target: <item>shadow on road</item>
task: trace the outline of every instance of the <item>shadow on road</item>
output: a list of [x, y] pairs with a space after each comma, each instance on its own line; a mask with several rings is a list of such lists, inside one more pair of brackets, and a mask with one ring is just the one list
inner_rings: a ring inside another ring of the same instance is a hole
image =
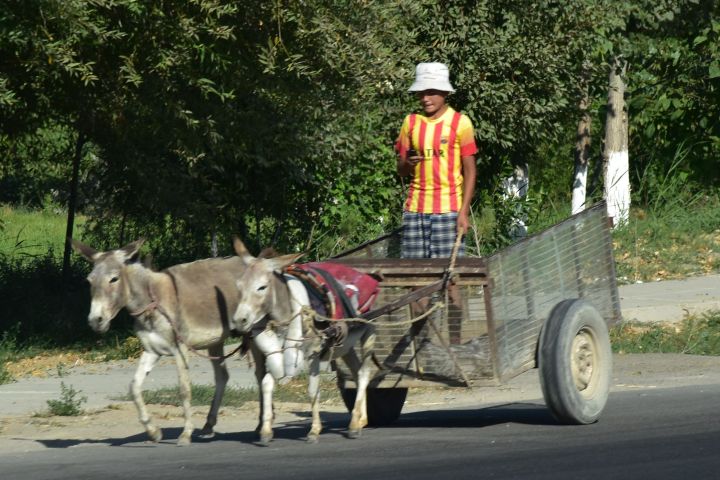
[[[147, 436], [143, 433], [121, 438], [91, 439], [52, 439], [34, 440], [48, 448], [54, 449], [74, 447], [80, 445], [90, 445], [95, 444], [113, 446], [123, 446], [146, 447], [153, 446], [151, 442], [146, 442]], [[178, 429], [178, 437], [181, 429]]]
[[[526, 403], [510, 403], [488, 407], [473, 409], [435, 409], [402, 414], [398, 420], [392, 424], [381, 428], [479, 428], [508, 423], [531, 425], [562, 425], [554, 419], [545, 405]], [[163, 428], [163, 439], [158, 445], [148, 441], [146, 435], [142, 433], [120, 438], [90, 439], [54, 439], [34, 440], [48, 448], [55, 449], [69, 448], [80, 445], [91, 445], [95, 444], [119, 447], [144, 448], [155, 447], [159, 445], [174, 445], [183, 429], [179, 428]], [[277, 424], [274, 429], [274, 438], [278, 440], [305, 441], [310, 419], [305, 419]], [[239, 432], [217, 432], [213, 438], [207, 439], [193, 437], [193, 444], [207, 444], [219, 442], [238, 442], [248, 444], [257, 444], [257, 433], [253, 430]], [[350, 415], [346, 413], [325, 412], [321, 415], [323, 423], [323, 435], [345, 435]], [[309, 412], [293, 412], [300, 417], [309, 417]]]
[[526, 403], [509, 403], [490, 407], [471, 409], [437, 409], [402, 414], [396, 422], [388, 427], [393, 428], [472, 428], [485, 427], [507, 423], [531, 425], [562, 425], [552, 415], [545, 405]]
[[[479, 428], [508, 423], [531, 425], [559, 426], [564, 425], [556, 420], [549, 411], [545, 404], [516, 402], [481, 408], [463, 409], [435, 409], [403, 413], [395, 423], [378, 428]], [[343, 413], [322, 413], [323, 429], [323, 434], [331, 433], [344, 434], [350, 418], [349, 414]], [[301, 429], [307, 429], [309, 424], [298, 422]], [[310, 415], [306, 412], [294, 412], [299, 416]]]
[[[103, 445], [117, 447], [146, 448], [150, 448], [162, 445], [175, 445], [179, 437], [182, 432], [182, 428], [162, 428], [163, 438], [158, 444], [149, 441], [146, 433], [140, 433], [126, 437], [97, 439], [50, 439], [34, 440], [47, 448], [58, 449], [74, 447], [80, 445]], [[254, 432], [238, 432], [236, 433], [216, 433], [215, 437], [210, 439], [206, 439], [193, 436], [192, 442], [198, 444], [209, 443], [220, 440], [220, 441], [231, 440], [235, 442], [252, 443], [256, 440], [257, 434]]]
[[[15, 438], [15, 440], [32, 440], [50, 449], [60, 449], [69, 448], [81, 445], [102, 445], [115, 447], [150, 448], [165, 445], [175, 445], [183, 429], [178, 427], [176, 428], [162, 428], [163, 440], [157, 444], [150, 441], [145, 433], [140, 433], [125, 437], [97, 439], [74, 439], [70, 438], [60, 439], [31, 439]], [[193, 435], [192, 444], [207, 444], [221, 442], [237, 442], [262, 446], [257, 443], [258, 435], [255, 431], [244, 431], [240, 432], [217, 432], [213, 438], [201, 438]], [[282, 423], [275, 426], [273, 438], [286, 440], [305, 441], [309, 425], [307, 421]], [[337, 415], [338, 419], [324, 426], [323, 434], [341, 434], [345, 424], [341, 419], [344, 415]]]

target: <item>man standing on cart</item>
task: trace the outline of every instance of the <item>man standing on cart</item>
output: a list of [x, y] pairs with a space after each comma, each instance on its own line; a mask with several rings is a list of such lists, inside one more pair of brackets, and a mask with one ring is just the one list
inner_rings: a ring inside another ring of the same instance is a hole
[[[470, 205], [474, 192], [476, 180], [476, 169], [475, 156], [478, 150], [475, 142], [473, 125], [467, 116], [456, 111], [446, 103], [447, 96], [454, 91], [449, 79], [449, 70], [445, 64], [433, 62], [417, 64], [415, 80], [408, 91], [414, 92], [420, 103], [422, 114], [413, 113], [405, 117], [396, 143], [398, 174], [403, 177], [410, 175], [411, 179], [408, 195], [404, 205], [401, 257], [406, 258], [441, 258], [450, 257], [458, 234], [464, 237], [468, 230]], [[450, 328], [450, 343], [460, 343], [459, 324], [457, 329]], [[459, 296], [456, 289], [451, 289], [453, 303], [459, 307]], [[458, 256], [464, 255], [464, 238], [458, 250]]]

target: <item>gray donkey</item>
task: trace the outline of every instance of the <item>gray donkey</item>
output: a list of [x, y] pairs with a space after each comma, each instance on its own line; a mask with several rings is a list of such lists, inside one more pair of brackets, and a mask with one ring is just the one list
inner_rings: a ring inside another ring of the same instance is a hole
[[223, 357], [223, 342], [230, 334], [228, 323], [237, 307], [237, 289], [235, 282], [245, 269], [244, 261], [237, 257], [207, 259], [173, 266], [159, 272], [151, 270], [139, 262], [139, 250], [145, 240], [141, 239], [116, 250], [101, 252], [72, 239], [74, 249], [93, 263], [94, 267], [88, 277], [91, 289], [91, 304], [88, 319], [90, 325], [96, 332], [105, 333], [109, 328], [111, 321], [124, 306], [135, 319], [135, 331], [144, 348], [137, 370], [130, 384], [130, 391], [138, 411], [140, 421], [152, 441], [159, 442], [163, 436], [161, 430], [153, 424], [142, 397], [142, 383], [160, 357], [166, 355], [173, 356], [176, 361], [185, 420], [184, 429], [178, 440], [178, 445], [190, 445], [193, 429], [190, 400], [191, 392], [187, 361], [189, 350], [208, 350], [213, 365], [216, 389], [205, 425], [199, 434], [203, 437], [212, 437], [220, 404], [229, 375]]
[[321, 362], [342, 358], [350, 369], [357, 384], [357, 394], [347, 434], [349, 438], [357, 438], [368, 423], [366, 393], [368, 385], [378, 368], [373, 356], [375, 337], [375, 327], [371, 324], [349, 322], [347, 336], [341, 344], [328, 349], [318, 343], [320, 337], [314, 336], [304, 318], [303, 309], [310, 306], [309, 296], [305, 286], [298, 279], [284, 274], [284, 268], [296, 262], [302, 254], [290, 254], [269, 259], [252, 257], [240, 239], [234, 238], [234, 247], [238, 256], [246, 266], [244, 273], [237, 278], [238, 300], [237, 307], [230, 319], [231, 328], [244, 334], [254, 335], [250, 344], [256, 363], [256, 375], [261, 388], [261, 400], [259, 433], [261, 444], [268, 444], [272, 439], [272, 397], [276, 380], [284, 381], [296, 375], [302, 366], [304, 354], [303, 349], [304, 339], [314, 338], [314, 349], [309, 357], [309, 383], [308, 390], [311, 402], [312, 422], [306, 441], [313, 443], [317, 442], [322, 429], [319, 411], [320, 405], [319, 375]]

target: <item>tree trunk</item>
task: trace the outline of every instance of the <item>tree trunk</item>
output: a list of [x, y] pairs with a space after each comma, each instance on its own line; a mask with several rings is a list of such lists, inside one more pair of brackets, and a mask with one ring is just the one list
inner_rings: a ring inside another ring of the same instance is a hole
[[590, 154], [591, 138], [591, 118], [588, 111], [589, 101], [589, 93], [586, 70], [583, 75], [581, 86], [583, 95], [579, 104], [580, 118], [578, 125], [574, 155], [574, 174], [572, 194], [571, 213], [575, 214], [580, 212], [586, 208], [587, 186], [587, 178]]
[[218, 256], [218, 237], [216, 229], [213, 229], [212, 235], [211, 246], [211, 254], [214, 259]]
[[74, 222], [77, 199], [77, 194], [79, 179], [79, 171], [83, 147], [85, 142], [85, 138], [82, 132], [79, 131], [73, 159], [73, 166], [70, 187], [70, 194], [68, 202], [68, 209], [65, 244], [64, 249], [62, 275], [63, 279], [67, 281], [69, 277], [70, 260], [71, 250], [71, 239], [73, 235]]
[[625, 85], [622, 77], [628, 64], [616, 58], [610, 69], [607, 111], [605, 130], [605, 140], [603, 160], [604, 166], [604, 196], [607, 202], [608, 214], [615, 227], [627, 222], [629, 216], [630, 200], [627, 113], [624, 99]]
[[[513, 175], [504, 179], [503, 184], [504, 195], [506, 199], [524, 200], [527, 194], [529, 183], [529, 171], [527, 162], [516, 162], [514, 168]], [[518, 202], [515, 206], [515, 213], [512, 224], [510, 228], [510, 234], [513, 239], [519, 239], [527, 236], [527, 224], [526, 226], [527, 217], [521, 203]]]

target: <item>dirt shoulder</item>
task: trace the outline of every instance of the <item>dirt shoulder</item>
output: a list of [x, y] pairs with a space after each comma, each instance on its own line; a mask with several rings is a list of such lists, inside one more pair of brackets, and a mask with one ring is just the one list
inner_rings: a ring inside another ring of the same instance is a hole
[[[29, 413], [0, 416], [0, 455], [54, 448], [62, 448], [98, 445], [113, 445], [145, 442], [145, 437], [131, 402], [107, 401], [104, 406], [88, 408], [86, 414], [75, 417], [39, 416]], [[615, 355], [611, 392], [668, 388], [679, 388], [689, 385], [713, 384], [720, 382], [720, 357], [708, 357], [673, 354]], [[409, 412], [450, 408], [465, 408], [531, 401], [543, 402], [536, 370], [531, 370], [502, 386], [471, 389], [447, 388], [410, 390], [403, 412]], [[216, 430], [221, 434], [251, 433], [256, 425], [258, 404], [254, 403], [238, 408], [225, 407], [221, 411]], [[167, 443], [174, 443], [182, 425], [182, 413], [180, 407], [151, 405], [150, 410], [157, 423], [164, 430]], [[309, 404], [277, 404], [275, 428], [308, 422]], [[336, 401], [323, 404], [323, 416], [347, 415], [344, 405]], [[208, 408], [196, 407], [194, 411], [194, 423], [197, 428], [202, 426]], [[117, 380], [123, 383], [129, 380], [126, 370], [120, 369], [121, 377]], [[73, 377], [70, 373], [65, 379], [73, 384]]]

